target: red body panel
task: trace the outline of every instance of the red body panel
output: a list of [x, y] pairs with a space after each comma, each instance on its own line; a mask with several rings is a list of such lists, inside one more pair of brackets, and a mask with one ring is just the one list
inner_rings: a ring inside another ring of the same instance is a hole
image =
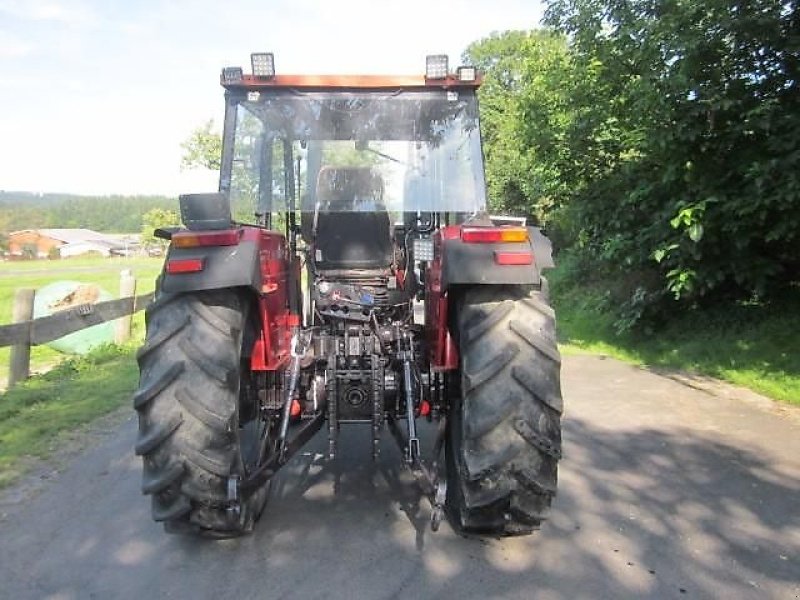
[[448, 327], [448, 299], [446, 291], [442, 291], [442, 241], [446, 239], [456, 239], [460, 237], [461, 226], [446, 226], [434, 233], [434, 260], [430, 263], [426, 280], [425, 306], [426, 312], [426, 329], [430, 350], [430, 362], [434, 371], [444, 371], [456, 369], [458, 365], [458, 353]]
[[289, 254], [285, 236], [276, 232], [253, 227], [244, 227], [242, 239], [256, 241], [259, 248], [259, 265], [262, 285], [259, 296], [259, 306], [263, 328], [254, 345], [251, 360], [251, 369], [255, 371], [274, 371], [282, 368], [289, 359], [289, 345], [291, 334], [291, 324], [294, 320], [289, 312], [287, 297], [289, 281]]

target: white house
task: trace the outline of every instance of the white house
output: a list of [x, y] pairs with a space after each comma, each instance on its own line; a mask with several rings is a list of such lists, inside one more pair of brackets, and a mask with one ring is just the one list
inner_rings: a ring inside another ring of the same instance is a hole
[[62, 258], [72, 257], [82, 255], [91, 252], [98, 253], [105, 257], [109, 256], [116, 251], [122, 248], [116, 243], [109, 240], [85, 240], [66, 243], [58, 248], [59, 253]]

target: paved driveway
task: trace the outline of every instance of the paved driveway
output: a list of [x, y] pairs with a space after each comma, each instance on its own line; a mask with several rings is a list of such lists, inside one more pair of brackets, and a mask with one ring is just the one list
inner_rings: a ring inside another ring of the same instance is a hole
[[674, 379], [607, 359], [572, 355], [564, 360], [565, 440], [559, 492], [550, 522], [537, 535], [508, 539], [466, 539], [455, 534], [445, 523], [436, 535], [427, 530], [428, 506], [400, 465], [387, 435], [382, 460], [375, 466], [368, 460], [369, 443], [367, 430], [345, 430], [340, 457], [332, 464], [323, 459], [325, 440], [319, 435], [291, 462], [276, 481], [268, 508], [254, 535], [240, 540], [213, 542], [168, 536], [150, 520], [148, 500], [139, 493], [140, 463], [131, 455], [136, 426], [132, 415], [96, 434], [90, 449], [71, 460], [62, 472], [40, 485], [7, 491], [0, 498], [0, 598], [553, 598], [800, 598], [800, 420], [797, 413], [725, 386]]

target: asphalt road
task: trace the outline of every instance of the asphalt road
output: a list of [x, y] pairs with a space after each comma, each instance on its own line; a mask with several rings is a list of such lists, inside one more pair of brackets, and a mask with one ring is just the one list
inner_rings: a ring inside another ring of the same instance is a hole
[[555, 599], [602, 598], [800, 598], [800, 421], [798, 413], [709, 383], [676, 380], [600, 357], [566, 357], [563, 374], [567, 414], [564, 422], [565, 456], [561, 466], [559, 492], [550, 521], [534, 536], [508, 539], [467, 539], [454, 534], [446, 523], [436, 535], [428, 530], [428, 506], [400, 465], [387, 435], [380, 464], [370, 464], [367, 431], [347, 430], [340, 458], [330, 464], [323, 458], [324, 439], [318, 436], [277, 478], [266, 513], [252, 537], [219, 542], [168, 536], [149, 517], [149, 501], [139, 493], [140, 463], [132, 454], [136, 423], [130, 415], [95, 432], [90, 447], [67, 462], [62, 470], [37, 486], [22, 485], [0, 496], [0, 598], [50, 598], [532, 598]]

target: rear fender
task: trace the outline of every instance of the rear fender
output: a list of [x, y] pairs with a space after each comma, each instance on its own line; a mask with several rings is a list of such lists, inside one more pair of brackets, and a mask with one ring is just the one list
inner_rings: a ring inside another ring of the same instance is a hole
[[[461, 240], [459, 225], [442, 228], [440, 234], [441, 278], [442, 288], [446, 291], [451, 285], [472, 284], [501, 284], [539, 285], [541, 281], [541, 269], [551, 268], [553, 264], [549, 240], [535, 227], [528, 227], [529, 241], [520, 243], [466, 243]], [[530, 253], [532, 257], [531, 264], [499, 264], [497, 255], [516, 255]]]
[[[243, 239], [237, 246], [180, 248], [170, 247], [167, 253], [162, 280], [162, 289], [169, 293], [181, 293], [235, 287], [250, 287], [260, 292], [262, 280], [259, 261], [259, 248], [257, 242]], [[167, 268], [172, 263], [199, 259], [202, 263], [202, 270], [196, 272], [170, 273]]]
[[[182, 248], [175, 246], [175, 236], [185, 232], [175, 232], [166, 258], [165, 267], [161, 277], [160, 289], [168, 293], [188, 293], [227, 288], [248, 288], [257, 296], [261, 330], [256, 336], [250, 356], [252, 370], [261, 371], [281, 370], [288, 360], [291, 329], [298, 321], [297, 315], [290, 315], [288, 303], [289, 277], [290, 272], [288, 246], [284, 236], [276, 232], [254, 227], [240, 227], [239, 240], [235, 245]], [[169, 273], [169, 265], [177, 261], [198, 261], [202, 268], [195, 272]]]
[[[538, 228], [528, 227], [529, 238], [528, 242], [508, 243], [466, 243], [461, 240], [461, 226], [446, 226], [434, 234], [434, 260], [430, 263], [426, 277], [426, 332], [431, 354], [430, 359], [434, 370], [445, 371], [457, 368], [459, 359], [449, 324], [455, 289], [463, 285], [541, 285], [541, 269], [553, 267], [550, 243]], [[530, 264], [499, 264], [497, 255], [523, 256], [530, 255]]]
[[518, 255], [527, 253], [533, 255], [533, 251], [530, 243], [496, 244], [468, 244], [456, 239], [443, 241], [442, 286], [445, 291], [454, 285], [473, 284], [519, 284], [538, 285], [541, 280], [539, 271], [533, 258], [532, 264], [518, 265], [500, 265], [497, 261], [496, 255]]
[[[162, 288], [165, 292], [176, 293], [235, 287], [249, 287], [260, 293], [279, 287], [287, 289], [288, 263], [288, 247], [284, 236], [279, 233], [254, 227], [239, 227], [239, 242], [233, 245], [215, 246], [201, 246], [186, 248], [176, 247], [174, 239], [168, 250], [162, 280]], [[196, 272], [170, 273], [168, 268], [171, 262], [197, 259], [202, 262], [202, 269]], [[173, 237], [187, 232], [175, 232]]]

